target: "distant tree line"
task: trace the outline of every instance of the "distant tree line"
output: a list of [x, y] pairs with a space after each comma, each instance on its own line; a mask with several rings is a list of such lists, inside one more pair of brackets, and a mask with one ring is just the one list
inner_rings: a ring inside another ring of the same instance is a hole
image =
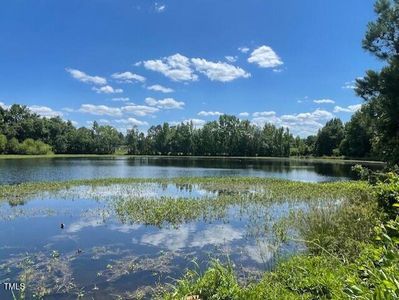
[[77, 128], [69, 121], [64, 121], [60, 117], [44, 118], [30, 111], [27, 107], [16, 104], [7, 109], [0, 108], [0, 153], [13, 154], [46, 154], [50, 153], [65, 154], [112, 154], [119, 148], [123, 148], [128, 154], [141, 155], [191, 155], [214, 156], [268, 156], [277, 157], [300, 156], [344, 156], [358, 158], [369, 158], [386, 159], [385, 153], [379, 150], [382, 146], [375, 138], [375, 121], [370, 114], [370, 106], [366, 104], [352, 116], [351, 120], [344, 125], [340, 119], [335, 118], [329, 121], [318, 131], [317, 135], [305, 138], [295, 137], [285, 127], [278, 128], [271, 124], [266, 124], [262, 127], [257, 126], [246, 120], [241, 120], [234, 116], [223, 115], [216, 121], [207, 122], [203, 127], [197, 128], [190, 122], [183, 123], [172, 126], [167, 123], [150, 127], [146, 133], [141, 132], [135, 127], [127, 131], [125, 135], [119, 132], [113, 127], [108, 125], [103, 126], [94, 121], [92, 128], [81, 127]]

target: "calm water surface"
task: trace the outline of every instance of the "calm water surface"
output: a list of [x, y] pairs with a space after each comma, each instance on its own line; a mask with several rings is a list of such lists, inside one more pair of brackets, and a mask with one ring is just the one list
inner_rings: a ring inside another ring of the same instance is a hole
[[252, 159], [224, 158], [211, 159], [201, 158], [160, 158], [154, 157], [132, 158], [117, 157], [113, 158], [99, 158], [48, 158], [14, 159], [0, 160], [0, 184], [11, 184], [34, 181], [58, 181], [74, 179], [79, 179], [115, 177], [139, 177], [152, 178], [196, 176], [241, 176], [264, 177], [273, 177], [304, 181], [311, 181], [315, 182], [326, 181], [344, 180], [352, 177], [351, 167], [354, 163], [324, 163], [307, 161], [279, 159], [261, 160]]
[[[204, 197], [217, 197], [219, 192], [206, 190], [198, 186], [184, 188], [173, 185], [135, 184], [126, 188], [122, 185], [99, 187], [77, 187], [55, 194], [46, 194], [15, 203], [4, 201], [0, 203], [0, 282], [18, 282], [22, 280], [28, 283], [27, 299], [33, 299], [33, 295], [46, 295], [45, 299], [76, 299], [79, 294], [84, 299], [136, 299], [141, 295], [150, 300], [154, 288], [173, 282], [183, 274], [185, 269], [194, 267], [192, 260], [196, 260], [203, 270], [211, 258], [229, 259], [234, 263], [241, 280], [246, 281], [259, 278], [264, 271], [274, 267], [277, 255], [289, 255], [305, 250], [303, 245], [292, 242], [277, 244], [271, 231], [272, 226], [292, 210], [307, 209], [306, 203], [292, 201], [271, 203], [260, 207], [251, 204], [245, 207], [229, 206], [219, 217], [199, 218], [177, 226], [166, 225], [161, 227], [152, 226], [124, 218], [115, 211], [113, 197], [128, 197], [159, 199], [163, 196], [194, 198], [199, 201]], [[14, 184], [33, 181], [54, 181], [85, 178], [126, 177], [236, 176], [272, 177], [315, 182], [352, 179], [351, 164], [313, 163], [309, 161], [232, 159], [121, 158], [53, 158], [49, 159], [32, 159], [0, 160], [0, 184]], [[0, 288], [0, 299], [12, 299], [12, 294]], [[61, 223], [65, 223], [65, 228], [60, 228]]]
[[[299, 202], [285, 202], [275, 203], [265, 206], [228, 207], [220, 217], [194, 220], [176, 226], [166, 225], [158, 227], [142, 224], [133, 220], [123, 221], [113, 208], [113, 196], [123, 197], [124, 185], [116, 185], [105, 187], [81, 187], [66, 190], [56, 194], [47, 194], [29, 199], [19, 205], [3, 202], [0, 206], [0, 273], [1, 282], [18, 282], [23, 278], [28, 285], [28, 299], [33, 299], [33, 294], [46, 294], [45, 299], [75, 299], [80, 292], [84, 299], [113, 299], [119, 296], [123, 299], [135, 299], [141, 293], [150, 300], [153, 288], [160, 284], [172, 283], [183, 274], [185, 269], [195, 267], [191, 260], [196, 260], [203, 271], [211, 258], [219, 258], [226, 261], [227, 257], [235, 264], [237, 272], [246, 280], [260, 277], [262, 271], [268, 270], [275, 265], [276, 254], [289, 254], [304, 250], [302, 245], [291, 243], [277, 244], [265, 228], [269, 228], [293, 209], [306, 208], [306, 204]], [[196, 185], [184, 188], [173, 185], [138, 184], [129, 187], [129, 197], [149, 197], [159, 199], [163, 196], [192, 198], [201, 202], [204, 197], [216, 197], [220, 192], [203, 190]], [[12, 299], [12, 294], [0, 289], [0, 299]], [[64, 229], [59, 228], [61, 223], [65, 224]]]

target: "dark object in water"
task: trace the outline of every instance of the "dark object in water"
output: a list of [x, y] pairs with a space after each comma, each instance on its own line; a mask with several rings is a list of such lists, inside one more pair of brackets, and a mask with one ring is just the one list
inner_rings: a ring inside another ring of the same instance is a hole
[[66, 226], [62, 223], [61, 222], [60, 228], [63, 229], [64, 229], [64, 226]]
[[75, 252], [78, 254], [82, 253], [83, 252], [80, 248]]

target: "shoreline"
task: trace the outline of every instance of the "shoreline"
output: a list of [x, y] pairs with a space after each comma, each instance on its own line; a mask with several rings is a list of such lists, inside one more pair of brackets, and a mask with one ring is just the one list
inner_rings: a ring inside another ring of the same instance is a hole
[[21, 159], [44, 158], [48, 159], [57, 158], [123, 158], [127, 159], [132, 158], [159, 158], [163, 159], [167, 158], [172, 159], [188, 159], [229, 160], [247, 160], [270, 161], [276, 160], [281, 161], [298, 161], [309, 162], [332, 163], [346, 163], [350, 164], [355, 163], [362, 163], [370, 165], [385, 165], [385, 162], [381, 161], [362, 159], [326, 157], [256, 157], [234, 156], [189, 156], [167, 155], [135, 155], [113, 154], [62, 154], [40, 155], [26, 155], [2, 154], [0, 156], [0, 160], [17, 159]]

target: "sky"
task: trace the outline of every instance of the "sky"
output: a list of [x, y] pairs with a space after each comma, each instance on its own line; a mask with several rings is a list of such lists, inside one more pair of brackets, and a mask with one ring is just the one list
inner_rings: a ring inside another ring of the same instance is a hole
[[225, 114], [235, 115], [261, 126], [266, 122], [289, 128], [295, 135], [305, 136], [316, 133], [330, 118], [338, 117], [347, 122], [363, 101], [353, 91], [354, 80], [364, 75], [366, 69], [378, 69], [382, 64], [362, 49], [361, 44], [367, 24], [375, 18], [372, 0], [333, 1], [329, 0], [176, 0], [155, 2], [151, 0], [3, 0], [0, 12], [0, 106], [7, 107], [14, 103], [26, 105], [33, 111], [45, 117], [60, 116], [78, 126], [90, 126], [94, 120], [125, 131], [135, 125], [144, 132], [152, 125], [168, 122], [174, 124], [191, 121], [198, 127]]

